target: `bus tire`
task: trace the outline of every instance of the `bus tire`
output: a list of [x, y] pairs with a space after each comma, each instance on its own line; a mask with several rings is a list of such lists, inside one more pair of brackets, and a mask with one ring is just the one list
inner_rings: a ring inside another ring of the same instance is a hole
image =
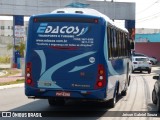
[[130, 84], [130, 82], [131, 78], [129, 74], [128, 83], [128, 87]]
[[148, 74], [152, 73], [151, 72], [151, 68], [149, 71], [148, 69]]
[[112, 108], [114, 108], [116, 103], [116, 95], [115, 97], [111, 99], [107, 102], [109, 107]]
[[122, 96], [126, 96], [127, 95], [127, 91], [125, 90], [124, 89], [121, 93]]
[[63, 99], [48, 99], [48, 102], [50, 106], [61, 106], [65, 105], [65, 100]]
[[152, 60], [150, 61], [153, 66], [154, 64], [154, 62]]
[[157, 101], [156, 92], [153, 88], [152, 95], [152, 102], [155, 104], [157, 104]]
[[160, 113], [160, 100], [157, 96], [157, 112]]
[[116, 93], [114, 94], [113, 98], [108, 101], [110, 103], [108, 103], [110, 108], [114, 108], [116, 104], [118, 95], [118, 88], [117, 90], [118, 86], [116, 89]]

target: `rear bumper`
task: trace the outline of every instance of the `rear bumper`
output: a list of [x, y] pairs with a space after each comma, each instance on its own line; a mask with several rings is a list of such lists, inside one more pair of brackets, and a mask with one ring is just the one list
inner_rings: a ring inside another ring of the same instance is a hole
[[152, 69], [148, 67], [138, 67], [136, 68], [132, 69], [135, 71], [148, 71]]
[[55, 93], [59, 92], [63, 91], [62, 90], [57, 90], [47, 89], [43, 89], [35, 88], [27, 86], [26, 88], [25, 86], [25, 92], [26, 96], [28, 96], [30, 98], [42, 98], [46, 99], [51, 98], [58, 98], [73, 99], [81, 99], [96, 100], [102, 100], [106, 99], [106, 88], [95, 90], [63, 90], [64, 91], [62, 92], [66, 92], [70, 94], [68, 97], [68, 95], [66, 96], [64, 95], [60, 96]]

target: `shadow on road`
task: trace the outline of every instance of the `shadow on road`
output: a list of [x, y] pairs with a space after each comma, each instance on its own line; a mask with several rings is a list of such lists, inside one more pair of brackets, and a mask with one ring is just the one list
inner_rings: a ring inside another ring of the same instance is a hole
[[[8, 111], [15, 112], [15, 111], [22, 112], [38, 112], [42, 113], [42, 117], [43, 116], [43, 112], [46, 117], [69, 117], [67, 118], [74, 117], [82, 117], [87, 118], [87, 120], [91, 118], [96, 120], [102, 117], [106, 117], [110, 116], [111, 117], [115, 117], [116, 115], [117, 114], [117, 116], [121, 116], [121, 113], [117, 113], [118, 112], [116, 111], [109, 111], [110, 108], [109, 105], [105, 104], [108, 102], [86, 101], [74, 101], [68, 100], [64, 106], [52, 106], [54, 107], [49, 106], [48, 101], [45, 99], [40, 99], [42, 100], [37, 100], [19, 107], [10, 110]], [[117, 101], [118, 102], [121, 98], [122, 100], [122, 96], [118, 96]]]
[[89, 101], [91, 102], [87, 101], [83, 102], [79, 101], [67, 101], [66, 105], [62, 106], [55, 106], [53, 107], [49, 106], [48, 101], [43, 99], [44, 100], [37, 100], [28, 104], [9, 110], [12, 111], [29, 112], [44, 112], [50, 116], [55, 117], [95, 117], [97, 120], [100, 117], [106, 116], [108, 110], [110, 108], [105, 105], [107, 104], [97, 102]]
[[[82, 118], [83, 116], [83, 120], [96, 120], [102, 117], [107, 117], [108, 119], [109, 115], [111, 117], [117, 116], [117, 114], [121, 115], [121, 112], [117, 111], [108, 111], [110, 110], [109, 106], [108, 106], [104, 103], [89, 101], [81, 102], [83, 101], [67, 101], [66, 105], [62, 106], [55, 106], [53, 107], [49, 106], [48, 101], [44, 99], [40, 100], [37, 100], [19, 107], [9, 110], [12, 112], [18, 111], [17, 112], [31, 112], [37, 113], [35, 112], [42, 113], [43, 118], [39, 119], [41, 120], [45, 118], [45, 120], [49, 120], [53, 118], [50, 117], [53, 117], [57, 119], [74, 120], [81, 120]], [[153, 104], [148, 104], [148, 106], [147, 106], [149, 111], [146, 113], [154, 114], [152, 113], [157, 113], [159, 117], [160, 115], [160, 114], [156, 112], [156, 106]], [[124, 97], [120, 96], [119, 96], [117, 100], [117, 102]], [[34, 118], [29, 118], [29, 120], [32, 120], [36, 118]], [[17, 118], [14, 120], [18, 120]]]
[[148, 113], [153, 114], [158, 114], [156, 115], [160, 117], [160, 113], [157, 112], [157, 109], [155, 104], [151, 103], [150, 104], [149, 103], [147, 107], [148, 109]]

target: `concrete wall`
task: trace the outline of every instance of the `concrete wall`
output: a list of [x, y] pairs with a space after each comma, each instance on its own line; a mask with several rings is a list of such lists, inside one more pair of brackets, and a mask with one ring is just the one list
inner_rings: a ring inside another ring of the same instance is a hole
[[149, 34], [160, 33], [160, 29], [156, 29], [142, 28], [136, 28], [136, 34]]
[[135, 37], [135, 42], [160, 42], [160, 33], [154, 33], [150, 34], [136, 34]]
[[160, 42], [155, 43], [157, 42], [151, 43], [147, 42], [149, 43], [135, 43], [135, 50], [136, 52], [145, 54], [151, 57], [153, 56], [156, 57], [160, 62]]
[[79, 0], [0, 0], [0, 15], [19, 15], [30, 16], [34, 14], [50, 13], [51, 12], [56, 9], [61, 8], [63, 8], [72, 3], [78, 2], [81, 3], [85, 4], [89, 4], [89, 6], [87, 7], [95, 9], [105, 14], [112, 19], [123, 20], [135, 20], [135, 3], [114, 2], [106, 1], [97, 1]]

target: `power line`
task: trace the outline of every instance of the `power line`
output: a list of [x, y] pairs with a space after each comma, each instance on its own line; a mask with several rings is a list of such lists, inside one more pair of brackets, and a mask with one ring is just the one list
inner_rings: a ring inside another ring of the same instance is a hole
[[137, 20], [137, 22], [141, 22], [145, 21], [158, 17], [160, 17], [160, 16], [157, 15], [160, 15], [160, 12], [159, 12], [157, 13], [156, 13], [152, 15], [142, 18]]
[[135, 14], [139, 14], [147, 10], [152, 7], [157, 3], [160, 1], [158, 0], [156, 0], [156, 1], [141, 11]]

